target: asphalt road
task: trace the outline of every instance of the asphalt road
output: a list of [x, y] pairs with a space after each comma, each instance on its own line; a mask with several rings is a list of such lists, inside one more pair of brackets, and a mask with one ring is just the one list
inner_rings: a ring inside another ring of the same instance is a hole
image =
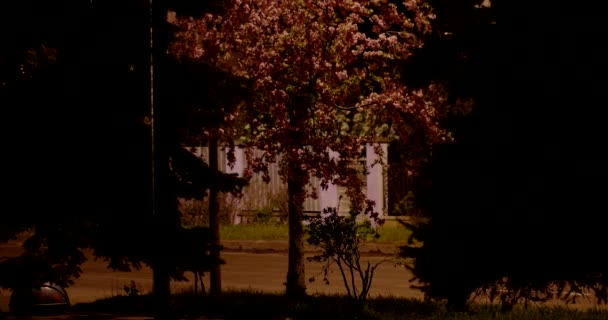
[[[269, 254], [235, 253], [225, 253], [221, 256], [226, 260], [226, 264], [222, 267], [222, 285], [224, 289], [248, 289], [267, 292], [280, 292], [285, 289], [283, 285], [287, 269], [287, 255], [275, 253]], [[148, 268], [129, 273], [121, 272], [113, 272], [106, 269], [104, 264], [99, 262], [88, 262], [83, 267], [83, 276], [67, 291], [73, 303], [85, 302], [124, 293], [123, 289], [124, 285], [134, 281], [141, 292], [146, 293], [152, 289], [152, 271]], [[377, 271], [372, 288], [371, 294], [376, 294], [415, 297], [422, 297], [418, 292], [409, 288], [408, 280], [409, 274], [404, 268], [388, 262], [383, 262]], [[308, 292], [312, 294], [317, 293], [345, 293], [339, 272], [336, 268], [330, 275], [330, 284], [326, 285], [321, 281], [322, 277], [317, 276], [317, 281], [308, 284]], [[321, 264], [312, 262], [306, 264], [307, 278], [321, 271]], [[192, 289], [193, 282], [173, 282], [173, 288], [175, 292]], [[366, 261], [373, 263], [383, 261], [383, 257], [365, 257]], [[208, 288], [209, 281], [205, 278], [205, 283]]]
[[[287, 270], [287, 255], [283, 253], [264, 253], [225, 252], [221, 255], [227, 263], [222, 267], [222, 285], [224, 289], [248, 289], [267, 292], [280, 292], [284, 290], [284, 283]], [[133, 280], [142, 294], [152, 290], [152, 272], [148, 267], [132, 272], [115, 272], [108, 270], [102, 261], [90, 260], [83, 265], [83, 274], [67, 291], [72, 303], [88, 302], [125, 293], [123, 287]], [[375, 295], [381, 294], [408, 297], [423, 297], [419, 292], [410, 288], [408, 281], [410, 275], [406, 269], [394, 263], [388, 261], [382, 263], [376, 271], [370, 294]], [[320, 293], [345, 293], [341, 277], [337, 267], [329, 275], [329, 285], [324, 284], [320, 274], [322, 264], [315, 262], [306, 262], [307, 279], [316, 275], [316, 281], [307, 284], [309, 294]], [[174, 292], [192, 289], [193, 282], [177, 282], [172, 284]], [[8, 310], [9, 292], [3, 290], [0, 294], [0, 308]], [[5, 245], [0, 251], [0, 256], [12, 255], [18, 251]], [[388, 258], [377, 256], [364, 257], [364, 262], [377, 263]], [[208, 288], [208, 278], [204, 281]]]

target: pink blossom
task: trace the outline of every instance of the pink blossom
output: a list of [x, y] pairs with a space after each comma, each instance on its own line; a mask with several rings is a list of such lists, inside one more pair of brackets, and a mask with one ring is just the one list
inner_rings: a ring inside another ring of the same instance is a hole
[[[386, 1], [364, 0], [322, 0], [318, 1], [282, 0], [234, 0], [221, 15], [207, 15], [199, 21], [186, 20], [176, 22], [181, 26], [187, 26], [172, 46], [172, 53], [178, 57], [186, 56], [250, 80], [255, 91], [251, 98], [226, 118], [225, 139], [239, 142], [245, 148], [248, 164], [247, 174], [264, 171], [268, 162], [281, 162], [280, 173], [285, 180], [296, 169], [304, 170], [308, 176], [317, 175], [328, 181], [340, 180], [352, 188], [352, 197], [362, 197], [353, 190], [361, 187], [360, 182], [346, 174], [336, 161], [328, 159], [327, 150], [331, 150], [344, 158], [358, 157], [361, 145], [373, 141], [388, 130], [406, 138], [412, 125], [424, 128], [433, 143], [445, 138], [446, 133], [438, 127], [436, 106], [441, 104], [439, 88], [431, 87], [416, 91], [406, 88], [394, 75], [394, 60], [406, 58], [424, 44], [419, 35], [429, 32], [434, 14], [422, 0], [406, 0], [407, 13], [400, 7]], [[358, 31], [363, 21], [371, 21], [373, 36]], [[368, 87], [369, 80], [379, 84], [370, 91], [361, 89]], [[294, 132], [302, 138], [298, 143], [292, 140]], [[254, 149], [262, 149], [264, 156], [254, 154]]]
[[348, 75], [347, 70], [342, 70], [338, 72], [336, 72], [336, 75], [340, 81], [343, 81], [348, 78]]

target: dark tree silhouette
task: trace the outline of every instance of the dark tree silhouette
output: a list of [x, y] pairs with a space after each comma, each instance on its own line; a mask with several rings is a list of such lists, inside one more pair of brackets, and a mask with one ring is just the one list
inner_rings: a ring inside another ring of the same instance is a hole
[[[404, 255], [417, 258], [412, 270], [429, 298], [448, 299], [454, 306], [463, 307], [472, 293], [480, 288], [501, 299], [506, 308], [523, 299], [550, 299], [556, 291], [563, 298], [573, 298], [561, 293], [568, 288], [576, 290], [588, 289], [605, 302], [608, 291], [608, 265], [602, 252], [608, 243], [601, 222], [606, 211], [602, 203], [603, 195], [608, 191], [603, 181], [607, 178], [606, 157], [599, 146], [607, 139], [601, 123], [601, 87], [606, 85], [606, 66], [597, 39], [602, 29], [594, 18], [575, 19], [577, 10], [557, 15], [530, 6], [523, 10], [515, 5], [493, 0], [489, 9], [475, 9], [471, 1], [432, 1], [436, 5], [440, 32], [418, 61], [404, 68], [434, 71], [409, 81], [442, 80], [455, 103], [458, 98], [473, 98], [475, 107], [468, 116], [452, 118], [450, 125], [456, 136], [456, 144], [435, 148], [426, 174], [430, 182], [422, 204], [431, 222], [416, 227], [414, 238], [423, 241], [423, 247], [404, 247]], [[571, 22], [565, 30], [559, 22], [566, 16]], [[502, 287], [508, 289], [501, 294], [495, 290]]]
[[[240, 81], [211, 68], [204, 69], [202, 73], [193, 73], [190, 66], [179, 65], [167, 58], [159, 60], [154, 99], [158, 107], [153, 119], [151, 112], [150, 14], [148, 1], [27, 1], [3, 1], [0, 10], [11, 17], [1, 21], [0, 39], [4, 42], [0, 51], [0, 104], [3, 108], [2, 145], [5, 156], [3, 160], [3, 212], [0, 224], [0, 241], [6, 241], [25, 231], [33, 231], [24, 244], [26, 252], [21, 258], [0, 260], [3, 270], [0, 285], [6, 287], [33, 282], [52, 281], [66, 285], [81, 273], [78, 266], [84, 261], [83, 249], [92, 247], [95, 255], [107, 260], [110, 267], [122, 270], [145, 263], [153, 265], [160, 245], [169, 246], [177, 243], [185, 231], [177, 223], [176, 196], [201, 198], [211, 186], [222, 192], [239, 192], [245, 181], [214, 170], [180, 146], [186, 133], [218, 122], [216, 117], [208, 117], [212, 103], [221, 101], [226, 109], [246, 91]], [[213, 9], [209, 2], [191, 7], [187, 1], [177, 1], [157, 8], [196, 9], [198, 13]], [[165, 274], [179, 275], [178, 263], [183, 257], [168, 255], [162, 259]], [[153, 166], [151, 120], [156, 121], [155, 150], [156, 173], [161, 177], [154, 185], [151, 173]], [[169, 222], [159, 237], [159, 221], [152, 218], [153, 207]], [[162, 20], [158, 30], [160, 39], [170, 36], [170, 25]], [[153, 204], [154, 192], [162, 197]], [[211, 93], [215, 100], [209, 101]]]

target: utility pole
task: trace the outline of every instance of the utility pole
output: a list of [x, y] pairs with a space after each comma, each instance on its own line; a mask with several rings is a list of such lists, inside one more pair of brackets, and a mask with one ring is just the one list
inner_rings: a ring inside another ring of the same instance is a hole
[[155, 256], [152, 263], [153, 275], [154, 319], [172, 319], [169, 305], [171, 296], [170, 283], [170, 275], [171, 265], [173, 261], [171, 251], [176, 229], [175, 220], [177, 205], [174, 187], [171, 182], [171, 174], [169, 163], [171, 150], [174, 146], [175, 132], [172, 122], [172, 116], [166, 102], [163, 84], [165, 77], [167, 38], [162, 26], [166, 23], [167, 8], [165, 0], [149, 0], [150, 30], [150, 44], [149, 48], [150, 58], [150, 103], [152, 147], [152, 200], [153, 232], [151, 242], [154, 247]]

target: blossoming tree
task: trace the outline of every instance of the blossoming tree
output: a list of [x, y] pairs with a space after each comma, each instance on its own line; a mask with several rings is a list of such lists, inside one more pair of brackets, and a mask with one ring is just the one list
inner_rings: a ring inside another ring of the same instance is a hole
[[268, 180], [267, 163], [280, 163], [280, 175], [288, 185], [289, 261], [287, 277], [287, 295], [294, 296], [305, 294], [302, 212], [304, 199], [317, 191], [307, 187], [310, 178], [315, 176], [321, 179], [321, 186], [326, 187], [330, 182], [349, 186], [348, 194], [354, 210], [360, 212], [374, 204], [366, 201], [361, 191], [361, 182], [353, 169], [348, 166], [349, 160], [361, 156], [361, 146], [392, 136], [406, 136], [411, 127], [424, 128], [432, 141], [440, 139], [444, 134], [436, 123], [436, 105], [439, 100], [438, 90], [431, 86], [423, 90], [410, 90], [399, 81], [394, 62], [411, 56], [414, 50], [422, 46], [421, 36], [429, 31], [433, 13], [421, 0], [407, 0], [400, 3], [377, 0], [234, 0], [222, 15], [207, 15], [201, 19], [182, 19], [177, 24], [183, 29], [170, 49], [178, 56], [216, 66], [251, 81], [253, 94], [251, 99], [238, 110], [227, 115], [226, 142], [235, 141], [245, 149], [248, 162], [247, 174], [262, 172]]

